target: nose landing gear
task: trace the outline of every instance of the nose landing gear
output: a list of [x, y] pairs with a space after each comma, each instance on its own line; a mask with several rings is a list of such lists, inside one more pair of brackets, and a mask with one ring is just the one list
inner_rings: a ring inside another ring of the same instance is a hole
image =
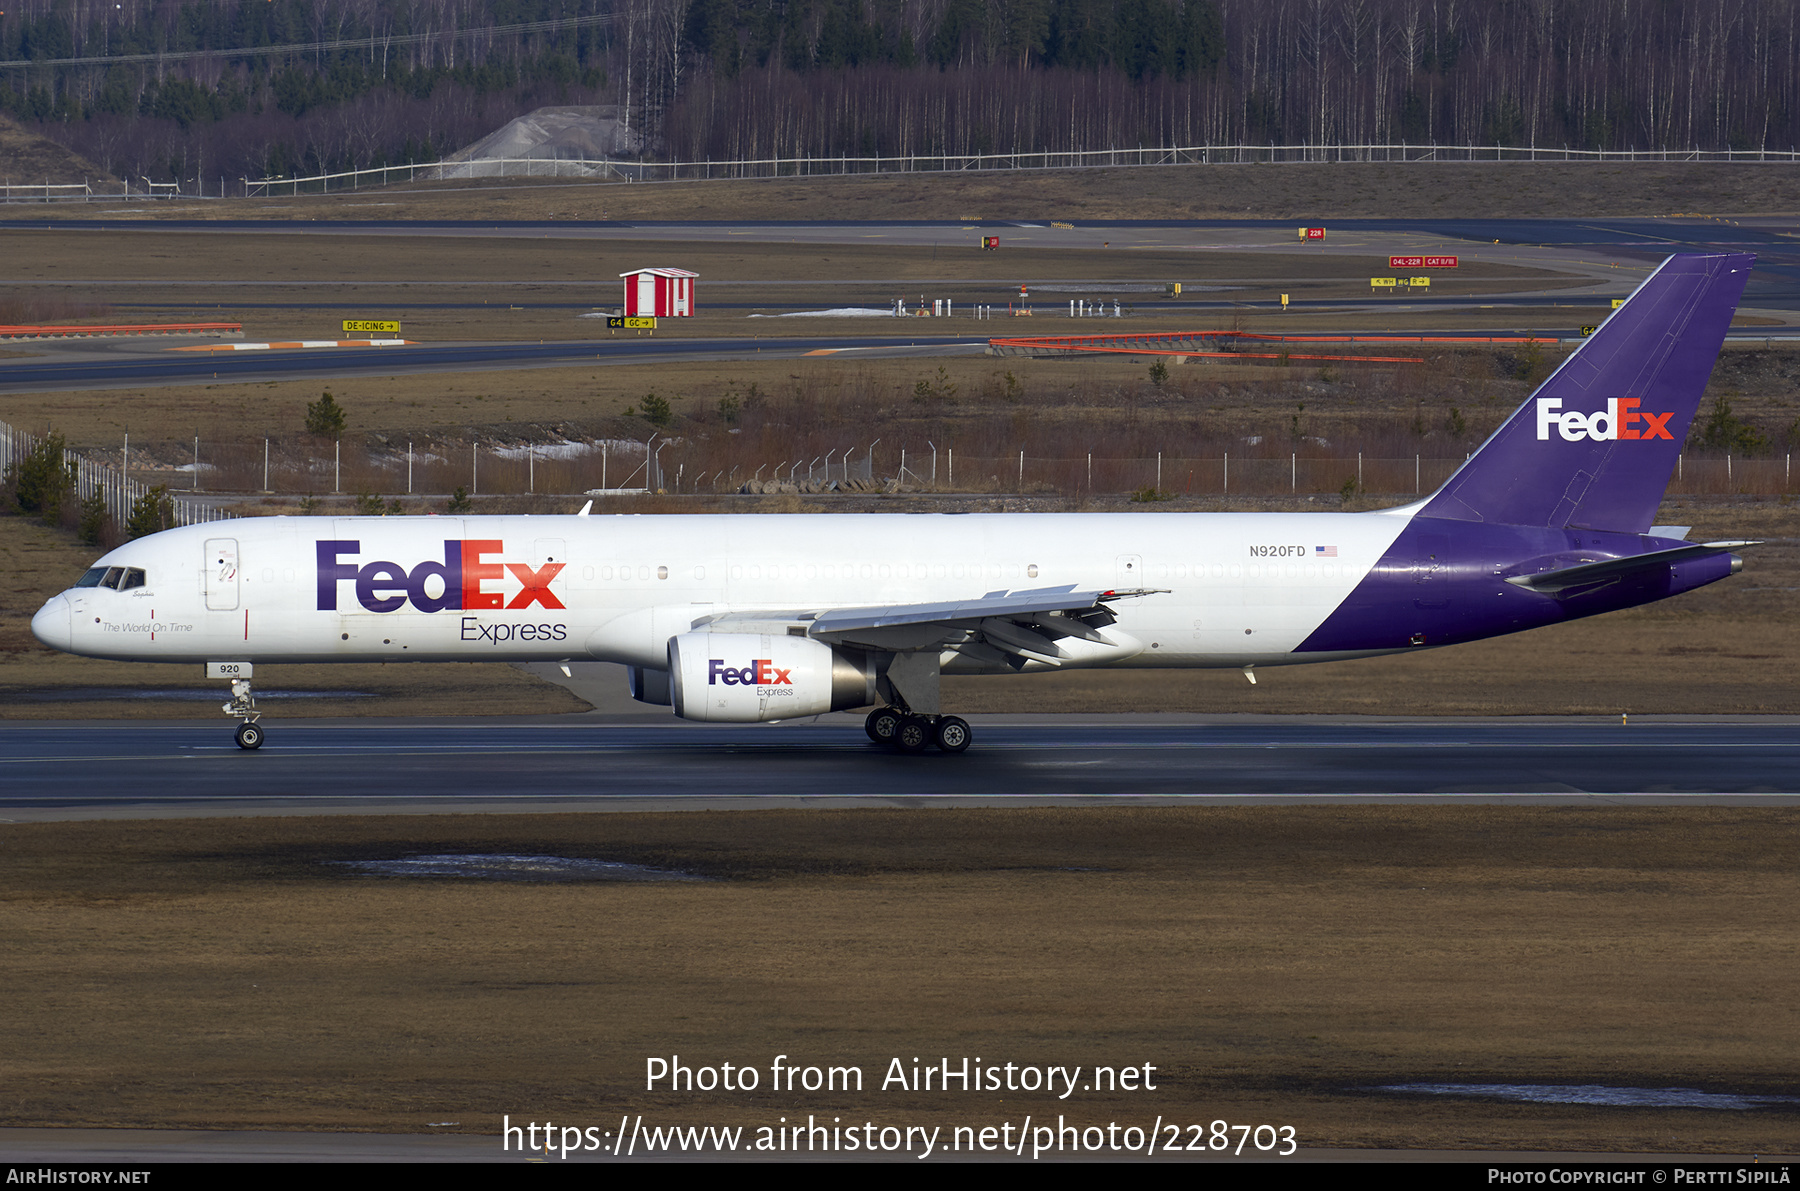
[[240, 749], [254, 750], [260, 747], [263, 742], [264, 733], [258, 722], [261, 713], [256, 709], [252, 692], [252, 683], [246, 679], [233, 679], [231, 686], [231, 701], [221, 706], [224, 713], [241, 720], [234, 737]]

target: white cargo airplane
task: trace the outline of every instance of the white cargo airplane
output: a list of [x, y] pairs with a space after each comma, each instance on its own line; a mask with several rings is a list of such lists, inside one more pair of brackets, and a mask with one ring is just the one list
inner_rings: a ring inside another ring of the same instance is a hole
[[186, 527], [148, 536], [111, 551], [33, 617], [32, 632], [50, 647], [92, 657], [206, 664], [209, 677], [230, 678], [238, 745], [254, 750], [264, 738], [249, 682], [256, 662], [604, 660], [628, 665], [633, 696], [699, 722], [777, 721], [872, 705], [868, 735], [903, 751], [967, 749], [970, 725], [939, 710], [940, 673], [1001, 674], [1092, 667], [1243, 668], [1343, 659], [1475, 640], [1661, 599], [1734, 574], [1738, 542], [1691, 543], [1651, 524], [1754, 258], [1739, 255], [1670, 257], [1435, 495], [1404, 507], [1363, 514], [1218, 514], [639, 516], [261, 518]]

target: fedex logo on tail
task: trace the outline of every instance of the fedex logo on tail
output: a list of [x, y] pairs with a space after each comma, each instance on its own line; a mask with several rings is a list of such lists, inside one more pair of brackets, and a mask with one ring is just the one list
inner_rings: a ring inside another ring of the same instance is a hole
[[1673, 412], [1657, 413], [1638, 409], [1640, 398], [1608, 398], [1605, 409], [1589, 413], [1562, 410], [1563, 401], [1559, 398], [1540, 398], [1536, 400], [1537, 441], [1549, 441], [1553, 426], [1565, 442], [1662, 439], [1673, 441], [1667, 424], [1673, 416]]
[[740, 668], [729, 666], [721, 659], [714, 658], [709, 661], [708, 685], [755, 685], [759, 686], [792, 685], [791, 669], [779, 669], [773, 666], [771, 659], [753, 659], [751, 666]]
[[[356, 601], [366, 611], [381, 613], [396, 611], [410, 602], [416, 611], [525, 609], [535, 603], [552, 610], [565, 608], [549, 586], [566, 564], [550, 562], [535, 570], [524, 564], [488, 560], [505, 552], [501, 540], [445, 540], [443, 561], [428, 559], [408, 568], [388, 560], [358, 564], [359, 540], [322, 540], [316, 542], [318, 610], [337, 611], [340, 582], [353, 582]], [[521, 587], [508, 600], [506, 577], [509, 573]]]

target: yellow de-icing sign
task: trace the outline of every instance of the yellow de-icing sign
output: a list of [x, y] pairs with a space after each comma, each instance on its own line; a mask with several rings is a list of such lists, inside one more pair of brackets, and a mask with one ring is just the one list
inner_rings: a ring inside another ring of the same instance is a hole
[[607, 322], [608, 329], [655, 329], [657, 325], [657, 318], [651, 317], [629, 316], [631, 317], [609, 316]]
[[361, 334], [375, 333], [398, 334], [401, 329], [401, 323], [397, 321], [365, 320], [345, 320], [342, 324], [343, 332], [347, 334]]

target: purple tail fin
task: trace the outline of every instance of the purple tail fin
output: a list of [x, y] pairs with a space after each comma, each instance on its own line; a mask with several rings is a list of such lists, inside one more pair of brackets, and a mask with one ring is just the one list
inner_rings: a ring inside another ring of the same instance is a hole
[[1573, 527], [1641, 533], [1652, 524], [1755, 258], [1749, 254], [1670, 256], [1422, 508], [1420, 516], [1554, 528]]

